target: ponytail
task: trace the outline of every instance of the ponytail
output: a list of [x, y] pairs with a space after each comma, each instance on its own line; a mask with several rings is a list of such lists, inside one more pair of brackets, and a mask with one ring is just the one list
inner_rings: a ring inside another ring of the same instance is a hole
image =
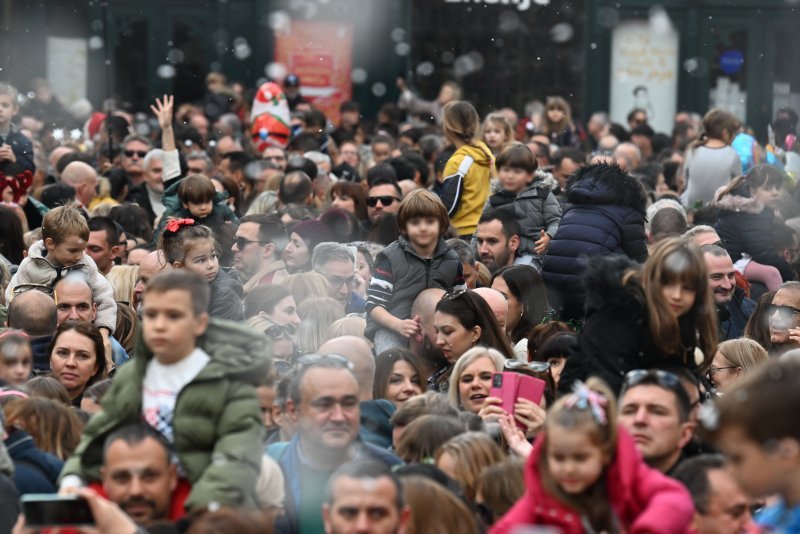
[[716, 198], [716, 202], [722, 201], [721, 199], [735, 190], [746, 180], [746, 176], [738, 176], [731, 181], [724, 189], [717, 194]]
[[196, 224], [193, 219], [170, 219], [159, 237], [158, 244], [158, 248], [163, 250], [166, 262], [171, 265], [177, 262], [183, 262], [187, 252], [193, 241], [197, 240], [206, 239], [214, 240], [214, 235], [211, 229], [205, 226]]

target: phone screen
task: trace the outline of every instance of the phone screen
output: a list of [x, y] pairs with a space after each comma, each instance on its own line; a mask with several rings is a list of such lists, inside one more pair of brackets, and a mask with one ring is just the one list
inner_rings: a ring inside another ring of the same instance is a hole
[[27, 527], [58, 526], [74, 526], [91, 525], [95, 523], [90, 507], [86, 499], [54, 495], [47, 495], [37, 496], [30, 495], [23, 497], [22, 503]]

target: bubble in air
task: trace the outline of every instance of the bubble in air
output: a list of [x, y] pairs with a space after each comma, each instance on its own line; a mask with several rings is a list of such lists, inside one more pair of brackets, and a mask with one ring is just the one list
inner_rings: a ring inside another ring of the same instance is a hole
[[411, 47], [408, 43], [404, 42], [400, 42], [395, 45], [395, 53], [400, 56], [407, 56], [411, 49]]
[[182, 50], [175, 48], [168, 50], [167, 59], [169, 63], [173, 64], [177, 64], [181, 63], [184, 59], [184, 54]]
[[104, 45], [104, 41], [102, 37], [96, 35], [92, 35], [88, 40], [88, 46], [90, 50], [97, 50], [102, 49]]
[[401, 42], [405, 40], [406, 32], [404, 28], [399, 27], [392, 29], [390, 34], [393, 41], [397, 43]]
[[607, 29], [611, 29], [618, 25], [620, 21], [620, 14], [616, 8], [608, 6], [598, 9], [597, 16], [597, 24], [602, 27]]
[[416, 68], [416, 72], [418, 76], [426, 77], [431, 75], [435, 72], [435, 67], [433, 63], [429, 61], [427, 61], [419, 64]]
[[385, 84], [381, 82], [377, 82], [372, 85], [372, 94], [377, 97], [381, 97], [385, 95], [387, 91], [387, 88]]
[[156, 73], [160, 78], [169, 79], [174, 77], [176, 73], [175, 67], [169, 64], [162, 64], [156, 68]]
[[355, 67], [351, 72], [351, 79], [353, 83], [360, 84], [365, 82], [368, 78], [368, 74], [365, 69], [360, 67]]
[[551, 28], [550, 33], [551, 38], [554, 42], [559, 43], [564, 43], [570, 41], [574, 35], [574, 30], [571, 24], [566, 22], [562, 22], [555, 25]]
[[237, 37], [233, 42], [233, 51], [234, 55], [237, 59], [242, 60], [246, 59], [252, 54], [252, 50], [247, 40], [243, 37]]
[[91, 22], [90, 26], [93, 31], [101, 31], [103, 27], [103, 21], [100, 19], [96, 19]]
[[442, 52], [441, 57], [441, 61], [445, 64], [450, 64], [454, 62], [455, 56], [453, 52], [449, 50], [446, 50]]
[[548, 6], [550, 4], [550, 0], [533, 0], [536, 5], [544, 6]]
[[286, 77], [288, 73], [288, 69], [284, 64], [277, 62], [270, 62], [265, 68], [265, 73], [267, 77], [273, 80], [281, 80]]
[[284, 11], [275, 11], [269, 15], [268, 23], [271, 29], [276, 32], [289, 32], [291, 27], [291, 18], [288, 12]]

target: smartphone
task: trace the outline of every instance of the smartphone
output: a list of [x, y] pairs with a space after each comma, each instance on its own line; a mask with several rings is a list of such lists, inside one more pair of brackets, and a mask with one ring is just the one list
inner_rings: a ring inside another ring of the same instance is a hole
[[[502, 372], [493, 374], [492, 385], [490, 392], [490, 396], [499, 398], [502, 402], [501, 407], [508, 413], [513, 415], [516, 402], [518, 398], [524, 398], [538, 405], [540, 403], [543, 396], [546, 384], [543, 380], [527, 375], [521, 373], [509, 372]], [[518, 421], [516, 426], [523, 428]]]
[[76, 495], [44, 494], [24, 494], [21, 499], [26, 526], [34, 528], [68, 526], [72, 527], [91, 526], [95, 524], [94, 518], [88, 503], [85, 499]]

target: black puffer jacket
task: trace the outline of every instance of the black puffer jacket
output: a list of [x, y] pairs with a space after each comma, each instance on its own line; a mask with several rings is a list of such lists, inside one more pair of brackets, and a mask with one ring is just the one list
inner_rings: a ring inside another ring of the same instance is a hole
[[565, 320], [582, 316], [583, 292], [580, 277], [586, 266], [588, 258], [601, 255], [622, 254], [635, 261], [642, 262], [648, 257], [645, 229], [646, 194], [638, 180], [623, 172], [616, 166], [599, 164], [586, 167], [578, 172], [567, 191], [568, 204], [561, 219], [558, 230], [550, 243], [543, 265], [543, 278], [551, 293], [551, 304], [555, 304]]
[[209, 308], [209, 316], [239, 322], [244, 322], [243, 297], [243, 292], [242, 285], [237, 276], [226, 269], [221, 268], [215, 280], [211, 284], [211, 296]]

